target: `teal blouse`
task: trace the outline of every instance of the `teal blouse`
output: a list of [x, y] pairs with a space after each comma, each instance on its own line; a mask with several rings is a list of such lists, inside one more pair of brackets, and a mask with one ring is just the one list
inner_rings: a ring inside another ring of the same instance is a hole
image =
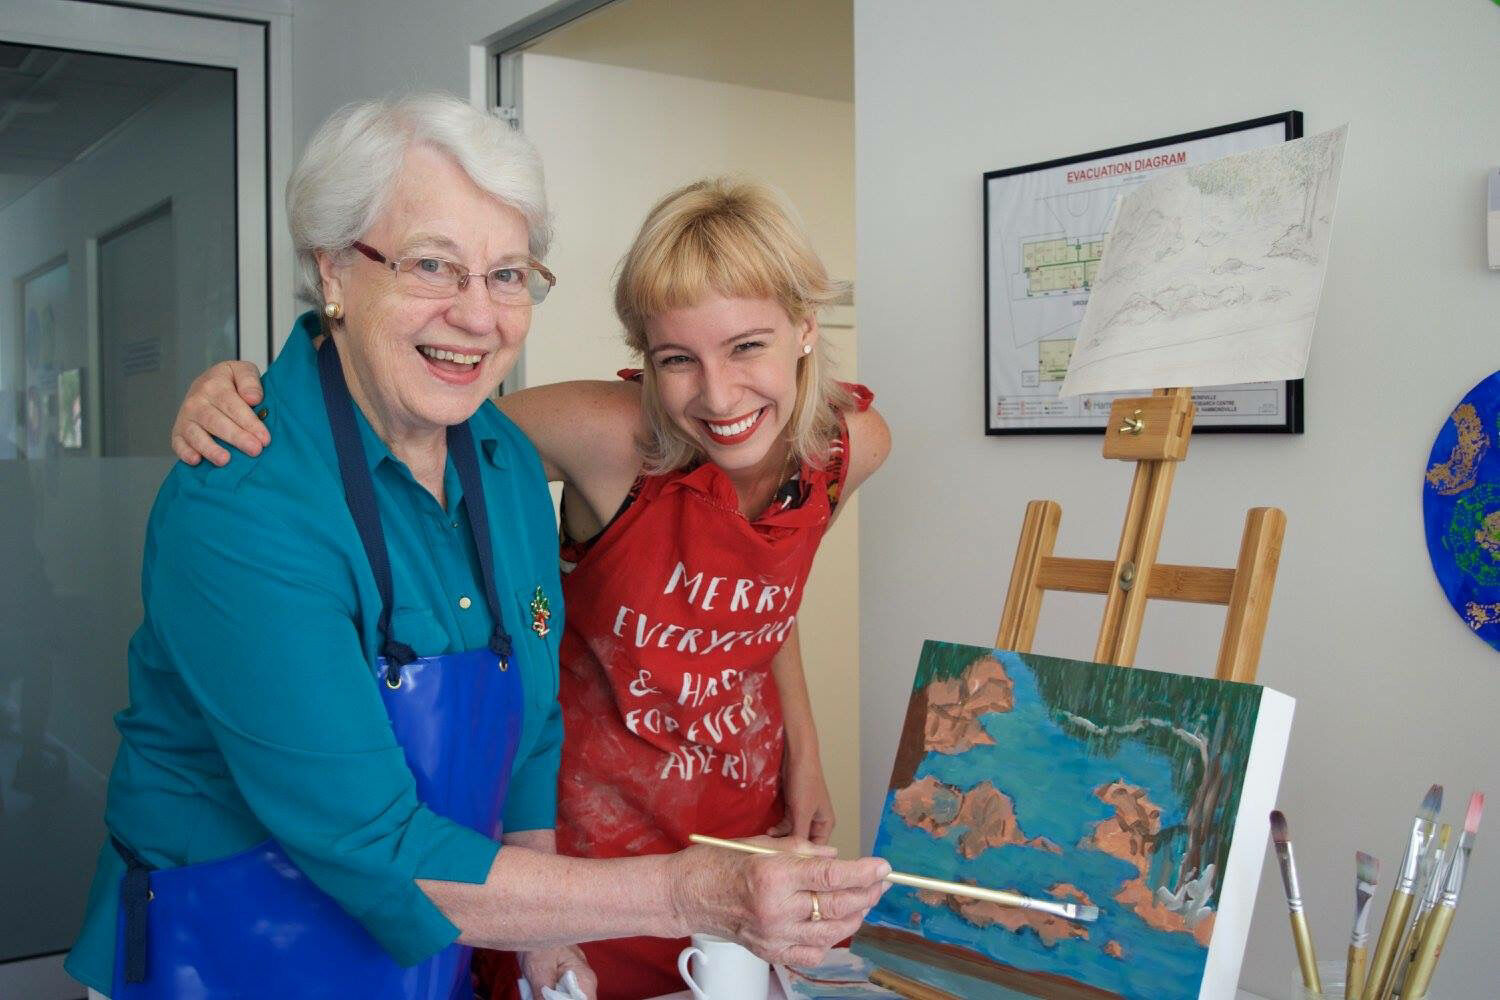
[[[264, 418], [274, 442], [257, 459], [236, 453], [226, 467], [176, 465], [161, 488], [150, 516], [143, 565], [144, 620], [128, 647], [130, 705], [114, 719], [122, 737], [108, 787], [107, 828], [155, 867], [214, 861], [274, 837], [307, 875], [364, 925], [395, 960], [412, 965], [455, 941], [458, 931], [412, 881], [419, 878], [482, 883], [499, 848], [496, 842], [425, 808], [384, 711], [374, 670], [380, 597], [343, 495], [310, 339], [318, 319], [305, 314], [265, 377]], [[526, 692], [526, 713], [503, 819], [506, 832], [553, 828], [562, 724], [556, 697], [562, 612], [554, 515], [543, 469], [533, 445], [488, 401], [471, 420], [494, 538], [497, 587]], [[450, 459], [445, 474], [445, 510], [357, 415], [382, 515], [394, 580], [393, 632], [422, 656], [482, 648], [492, 628], [457, 473]], [[102, 848], [81, 934], [65, 966], [74, 977], [98, 990], [110, 990], [122, 863], [108, 841]], [[540, 586], [554, 615], [545, 639], [533, 631], [530, 604]]]

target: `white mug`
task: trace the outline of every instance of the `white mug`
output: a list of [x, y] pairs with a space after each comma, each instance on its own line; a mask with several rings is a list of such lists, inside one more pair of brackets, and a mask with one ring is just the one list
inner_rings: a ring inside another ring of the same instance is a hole
[[[737, 943], [707, 934], [693, 934], [690, 946], [682, 951], [678, 960], [678, 972], [690, 989], [694, 1000], [767, 1000], [769, 989], [769, 964]], [[696, 975], [689, 973], [696, 956]]]

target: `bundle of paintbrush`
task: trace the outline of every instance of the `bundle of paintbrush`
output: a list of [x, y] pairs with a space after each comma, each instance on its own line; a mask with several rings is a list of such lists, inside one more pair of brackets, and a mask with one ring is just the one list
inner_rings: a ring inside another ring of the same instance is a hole
[[[1463, 882], [1483, 811], [1484, 795], [1473, 793], [1456, 849], [1449, 850], [1450, 826], [1436, 826], [1443, 795], [1442, 786], [1431, 786], [1414, 821], [1373, 954], [1368, 951], [1370, 915], [1379, 879], [1379, 860], [1361, 851], [1356, 854], [1355, 914], [1348, 955], [1344, 1000], [1424, 1000], [1461, 895]], [[1287, 896], [1294, 942], [1303, 981], [1310, 995], [1323, 996], [1312, 939], [1306, 919], [1286, 817], [1279, 810], [1271, 813], [1271, 830]]]

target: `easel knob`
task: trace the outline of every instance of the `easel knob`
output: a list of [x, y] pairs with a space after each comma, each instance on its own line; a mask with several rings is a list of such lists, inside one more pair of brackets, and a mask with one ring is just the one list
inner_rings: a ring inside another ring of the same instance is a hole
[[1104, 458], [1133, 461], [1181, 461], [1186, 455], [1192, 425], [1193, 407], [1190, 389], [1172, 389], [1147, 397], [1120, 398], [1112, 402], [1109, 425], [1117, 429], [1115, 434], [1106, 434], [1103, 446]]

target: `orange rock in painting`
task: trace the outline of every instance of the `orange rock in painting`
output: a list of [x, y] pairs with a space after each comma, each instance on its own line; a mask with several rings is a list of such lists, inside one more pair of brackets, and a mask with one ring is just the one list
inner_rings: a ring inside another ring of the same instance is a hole
[[963, 802], [963, 794], [954, 786], [947, 785], [930, 776], [926, 776], [895, 792], [893, 799], [893, 811], [903, 819], [909, 826], [921, 829], [936, 836], [944, 836], [957, 818]]
[[1093, 905], [1092, 899], [1079, 888], [1069, 883], [1057, 883], [1047, 890], [1050, 896], [1062, 900], [1072, 900], [1085, 905]]
[[1148, 888], [1143, 879], [1128, 880], [1113, 898], [1128, 907], [1153, 929], [1176, 933], [1190, 933], [1202, 946], [1207, 947], [1212, 935], [1215, 914], [1209, 911], [1191, 929], [1181, 914], [1169, 908]]
[[1087, 940], [1090, 936], [1087, 929], [1075, 923], [1049, 914], [929, 891], [920, 890], [917, 897], [926, 904], [945, 906], [969, 923], [979, 927], [999, 926], [1018, 934], [1028, 928], [1036, 934], [1046, 947], [1054, 947], [1059, 941], [1075, 938]]
[[978, 721], [983, 714], [1012, 711], [1014, 704], [1013, 683], [998, 660], [992, 656], [983, 656], [971, 663], [958, 678], [931, 682], [926, 689], [927, 713], [925, 728], [925, 743], [928, 750], [946, 754], [963, 753], [979, 745], [993, 745], [994, 741]]
[[1105, 954], [1116, 959], [1124, 959], [1124, 950], [1122, 945], [1117, 941], [1113, 939], [1105, 943], [1102, 949]]
[[1011, 845], [1024, 845], [1028, 842], [1017, 823], [1011, 799], [986, 781], [977, 785], [965, 794], [956, 824], [968, 828], [959, 841], [960, 854], [971, 860], [979, 856], [986, 849]]
[[971, 861], [987, 849], [1006, 846], [1025, 846], [1060, 853], [1054, 844], [1042, 838], [1028, 840], [1018, 825], [1011, 799], [986, 780], [965, 792], [927, 776], [897, 791], [893, 799], [893, 809], [908, 825], [942, 838], [956, 828], [964, 829], [957, 844], [961, 854]]
[[1145, 877], [1149, 869], [1151, 845], [1160, 828], [1161, 807], [1151, 802], [1142, 789], [1117, 781], [1095, 790], [1095, 796], [1114, 807], [1115, 815], [1096, 824], [1092, 834], [1081, 843], [1080, 847], [1096, 849], [1135, 866], [1139, 875], [1123, 884], [1113, 898], [1128, 907], [1152, 928], [1163, 931], [1192, 934], [1199, 943], [1206, 947], [1212, 934], [1214, 920], [1211, 911], [1190, 928], [1181, 914], [1167, 907], [1146, 884]]
[[1094, 795], [1114, 808], [1115, 815], [1096, 824], [1093, 831], [1080, 846], [1097, 850], [1134, 865], [1142, 877], [1148, 870], [1151, 841], [1160, 831], [1161, 808], [1148, 799], [1144, 790], [1116, 780], [1095, 790]]

